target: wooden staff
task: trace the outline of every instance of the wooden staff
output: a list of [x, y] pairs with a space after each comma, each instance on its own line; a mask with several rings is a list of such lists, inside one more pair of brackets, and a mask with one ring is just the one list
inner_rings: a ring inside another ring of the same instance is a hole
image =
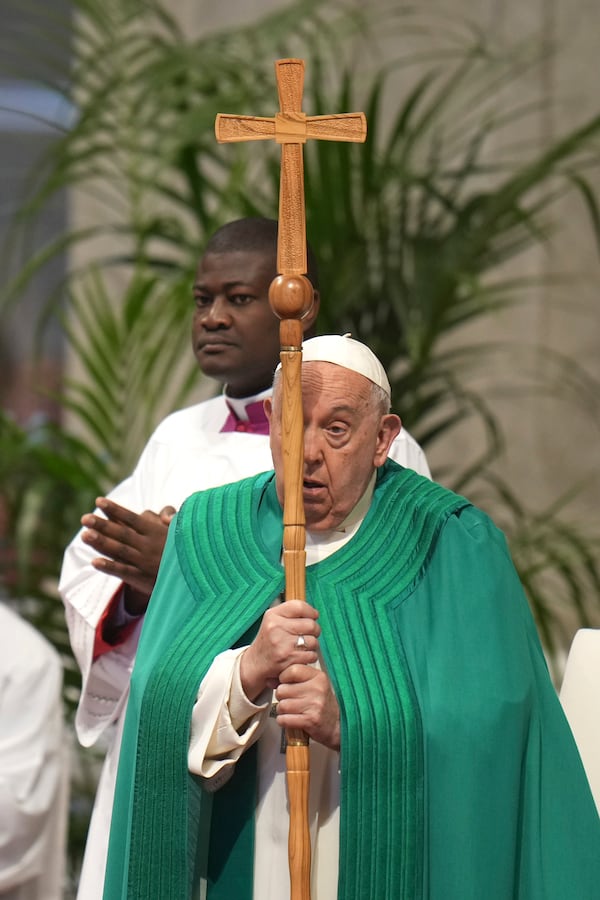
[[[308, 117], [301, 111], [304, 79], [304, 60], [282, 59], [275, 62], [280, 111], [273, 118], [217, 114], [215, 128], [217, 140], [223, 142], [273, 139], [281, 145], [281, 164], [277, 261], [278, 275], [270, 286], [269, 299], [275, 314], [281, 319], [280, 330], [282, 377], [282, 442], [284, 469], [283, 551], [286, 599], [305, 599], [305, 522], [303, 498], [303, 417], [301, 382], [303, 318], [311, 309], [313, 302], [313, 288], [306, 275], [307, 267], [303, 159], [302, 146], [308, 138], [361, 142], [366, 139], [366, 121], [363, 113], [356, 113]], [[310, 875], [311, 853], [308, 808], [309, 786], [309, 756], [308, 737], [302, 730], [286, 729], [286, 764], [290, 814], [289, 853], [291, 900], [310, 900]]]

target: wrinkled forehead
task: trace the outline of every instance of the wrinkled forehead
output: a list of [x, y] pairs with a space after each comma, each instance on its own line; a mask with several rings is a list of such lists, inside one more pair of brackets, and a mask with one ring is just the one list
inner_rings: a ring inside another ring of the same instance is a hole
[[[364, 376], [357, 372], [334, 363], [321, 361], [307, 361], [302, 363], [302, 393], [304, 398], [309, 397], [311, 402], [318, 398], [325, 402], [338, 403], [345, 401], [350, 406], [354, 405], [362, 407], [373, 396], [374, 383]], [[274, 397], [279, 404], [283, 391], [283, 374], [282, 369], [278, 367], [274, 381]]]

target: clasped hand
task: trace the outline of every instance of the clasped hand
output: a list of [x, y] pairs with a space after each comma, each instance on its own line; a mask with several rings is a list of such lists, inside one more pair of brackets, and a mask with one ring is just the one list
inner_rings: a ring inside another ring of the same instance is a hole
[[[329, 678], [325, 672], [313, 665], [318, 659], [318, 641], [321, 631], [318, 621], [318, 612], [305, 601], [290, 600], [269, 609], [264, 615], [256, 638], [243, 654], [240, 663], [240, 677], [246, 695], [253, 701], [268, 687], [273, 688], [277, 702], [277, 722], [284, 728], [303, 730], [313, 739], [332, 749], [339, 750], [340, 738], [339, 707]], [[304, 636], [304, 646], [297, 646], [298, 636]]]
[[106, 517], [91, 513], [83, 516], [81, 522], [84, 527], [82, 540], [102, 555], [92, 560], [92, 565], [101, 572], [118, 577], [128, 588], [126, 595], [126, 607], [131, 614], [141, 614], [145, 612], [155, 583], [167, 535], [169, 524], [176, 511], [172, 506], [164, 507], [158, 514], [148, 510], [138, 514], [103, 496], [96, 501], [98, 507]]

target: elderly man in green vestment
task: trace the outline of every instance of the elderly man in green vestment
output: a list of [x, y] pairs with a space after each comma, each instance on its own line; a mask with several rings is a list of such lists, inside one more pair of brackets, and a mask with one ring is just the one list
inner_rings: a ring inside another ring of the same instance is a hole
[[307, 527], [307, 598], [282, 602], [281, 385], [266, 403], [275, 471], [191, 496], [172, 525], [138, 650], [120, 762], [104, 899], [175, 900], [200, 897], [216, 900], [285, 900], [289, 893], [283, 728], [301, 728], [311, 736], [310, 823], [313, 841], [312, 899], [321, 900], [592, 900], [600, 895], [600, 823], [579, 756], [550, 679], [534, 625], [504, 539], [486, 515], [463, 498], [386, 459], [401, 420], [390, 412], [390, 385], [380, 362], [365, 346], [346, 336], [322, 336], [305, 342], [302, 369], [305, 445], [303, 492]]

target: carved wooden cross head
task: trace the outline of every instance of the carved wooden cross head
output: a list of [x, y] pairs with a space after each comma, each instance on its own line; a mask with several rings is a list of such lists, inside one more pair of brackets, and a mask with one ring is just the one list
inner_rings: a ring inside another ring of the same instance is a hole
[[280, 111], [273, 117], [219, 114], [216, 119], [215, 130], [218, 142], [235, 142], [272, 139], [281, 145], [281, 163], [277, 265], [279, 276], [273, 283], [269, 298], [275, 312], [282, 319], [299, 318], [307, 312], [312, 302], [312, 286], [304, 276], [307, 270], [303, 159], [301, 146], [309, 139], [355, 142], [363, 142], [366, 138], [366, 120], [363, 112], [317, 116], [307, 116], [302, 110], [304, 79], [304, 61], [299, 59], [282, 59], [275, 62]]

